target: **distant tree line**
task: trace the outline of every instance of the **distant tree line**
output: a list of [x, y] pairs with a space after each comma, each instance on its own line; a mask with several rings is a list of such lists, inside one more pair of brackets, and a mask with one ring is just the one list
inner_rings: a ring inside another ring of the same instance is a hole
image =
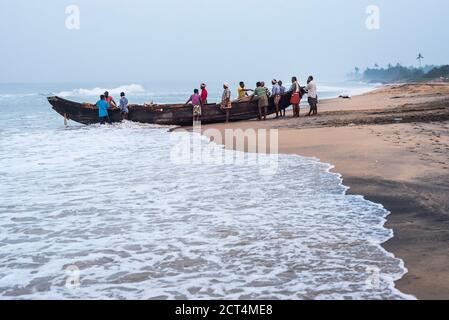
[[438, 66], [428, 65], [419, 68], [413, 67], [405, 67], [398, 63], [394, 66], [390, 64], [386, 67], [382, 68], [375, 64], [374, 68], [368, 68], [363, 72], [357, 67], [347, 76], [353, 80], [372, 82], [390, 83], [397, 82], [414, 82], [436, 80], [449, 81], [449, 65]]

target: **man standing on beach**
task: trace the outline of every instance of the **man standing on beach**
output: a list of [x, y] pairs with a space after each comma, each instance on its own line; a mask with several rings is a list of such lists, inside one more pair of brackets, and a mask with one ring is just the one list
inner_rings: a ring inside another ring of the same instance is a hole
[[[286, 93], [286, 89], [283, 85], [283, 83], [280, 79], [278, 82], [278, 84], [280, 88], [280, 94], [281, 96], [285, 94]], [[285, 111], [285, 107], [282, 111], [281, 109], [282, 116], [285, 117], [286, 109]]]
[[203, 106], [207, 104], [208, 94], [208, 92], [206, 88], [206, 84], [204, 83], [202, 83], [201, 86], [201, 101]]
[[227, 83], [226, 82], [223, 86], [224, 90], [222, 96], [221, 107], [226, 113], [226, 123], [228, 123], [230, 118], [230, 114], [232, 107], [231, 96], [231, 92], [229, 88], [229, 84]]
[[318, 104], [317, 89], [316, 84], [314, 80], [313, 76], [309, 76], [308, 81], [307, 79], [307, 84], [308, 102], [310, 106], [310, 110], [308, 116], [315, 115], [317, 115], [317, 102]]
[[297, 77], [292, 77], [292, 85], [288, 92], [290, 93], [291, 92], [292, 94], [290, 102], [293, 107], [293, 117], [300, 117], [300, 103], [302, 96], [301, 86], [300, 86], [298, 82]]
[[280, 109], [281, 91], [281, 89], [277, 81], [278, 80], [273, 79], [272, 82], [273, 87], [272, 88], [272, 95], [274, 98], [274, 104], [276, 108], [276, 118], [282, 117], [282, 112]]
[[99, 101], [97, 101], [96, 105], [98, 108], [99, 112], [99, 116], [100, 124], [103, 125], [107, 122], [108, 123], [110, 124], [111, 122], [109, 117], [108, 110], [110, 106], [106, 99], [105, 95], [101, 95]]
[[264, 88], [266, 92], [267, 98], [269, 98], [271, 94], [270, 90], [265, 86], [265, 82], [263, 81], [260, 82], [262, 87]]
[[255, 90], [254, 89], [254, 94], [252, 98], [258, 102], [259, 116], [259, 120], [262, 120], [262, 110], [263, 112], [263, 118], [264, 122], [266, 120], [267, 112], [268, 105], [269, 105], [267, 92], [267, 88], [265, 88], [261, 82], [257, 82], [256, 86], [257, 86]]

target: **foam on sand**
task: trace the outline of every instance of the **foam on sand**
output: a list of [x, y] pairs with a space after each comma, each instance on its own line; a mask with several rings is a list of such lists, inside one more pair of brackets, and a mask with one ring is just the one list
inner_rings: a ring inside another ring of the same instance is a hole
[[[384, 228], [385, 218], [388, 213], [382, 206], [371, 203], [358, 196], [349, 196], [338, 175], [329, 172], [330, 166], [313, 159], [295, 156], [279, 155], [279, 172], [273, 176], [260, 176], [258, 166], [215, 164], [175, 165], [169, 157], [174, 144], [165, 129], [125, 122], [111, 126], [71, 127], [30, 132], [13, 130], [4, 133], [9, 137], [0, 141], [0, 177], [0, 298], [139, 299], [157, 298], [168, 299], [412, 299], [394, 288], [394, 281], [400, 279], [406, 271], [402, 262], [379, 245], [392, 237], [392, 231]], [[75, 288], [66, 287], [67, 280], [74, 266], [79, 270], [80, 286]], [[202, 141], [206, 149], [232, 153], [214, 144]]]

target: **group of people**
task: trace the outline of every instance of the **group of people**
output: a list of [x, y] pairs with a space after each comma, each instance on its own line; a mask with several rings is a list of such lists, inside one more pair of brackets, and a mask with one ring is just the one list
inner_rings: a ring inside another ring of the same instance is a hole
[[[247, 89], [244, 82], [240, 82], [238, 89], [238, 101], [249, 97], [253, 101], [257, 101], [259, 111], [258, 120], [265, 120], [268, 114], [269, 100], [272, 96], [276, 110], [276, 118], [285, 117], [285, 102], [281, 108], [282, 97], [286, 93], [291, 93], [289, 104], [293, 106], [293, 117], [300, 117], [300, 105], [302, 97], [308, 93], [308, 102], [310, 106], [309, 116], [318, 114], [318, 103], [317, 88], [313, 76], [309, 76], [307, 82], [307, 86], [303, 87], [299, 84], [297, 77], [292, 77], [292, 84], [289, 90], [284, 87], [282, 81], [274, 79], [272, 81], [272, 89], [268, 89], [263, 81], [257, 82], [255, 89]], [[99, 111], [100, 124], [111, 123], [108, 113], [108, 109], [113, 108], [119, 108], [121, 113], [122, 119], [128, 119], [129, 110], [128, 107], [129, 102], [123, 91], [120, 95], [119, 106], [107, 90], [100, 98], [96, 105]], [[193, 104], [193, 118], [195, 122], [199, 121], [203, 113], [203, 107], [207, 104], [208, 94], [206, 83], [201, 83], [201, 90], [195, 89], [193, 95], [191, 95], [186, 104]], [[228, 83], [224, 83], [223, 88], [223, 92], [220, 105], [222, 109], [226, 114], [226, 122], [229, 123], [232, 107], [232, 94]]]
[[125, 95], [124, 91], [120, 93], [119, 107], [111, 95], [107, 91], [102, 95], [100, 96], [100, 100], [96, 101], [96, 105], [99, 111], [100, 124], [103, 125], [107, 123], [111, 123], [108, 112], [108, 109], [113, 108], [119, 108], [121, 113], [122, 119], [128, 119], [129, 110], [128, 107], [129, 102]]
[[[249, 97], [253, 101], [257, 101], [259, 112], [259, 120], [265, 120], [268, 114], [269, 100], [272, 96], [276, 110], [276, 118], [285, 117], [285, 107], [281, 107], [282, 96], [286, 93], [291, 93], [289, 104], [293, 106], [293, 117], [300, 117], [300, 105], [302, 97], [308, 93], [308, 102], [310, 106], [309, 116], [318, 115], [318, 100], [316, 83], [312, 75], [308, 77], [307, 86], [303, 87], [299, 84], [297, 77], [292, 77], [292, 84], [289, 90], [284, 87], [282, 81], [274, 79], [272, 81], [272, 86], [271, 90], [265, 86], [265, 82], [261, 81], [256, 83], [256, 89], [247, 89], [244, 82], [240, 82], [239, 86], [237, 90], [238, 96], [238, 101]], [[208, 91], [207, 93], [206, 84], [201, 84], [201, 92], [196, 88], [193, 94], [185, 104], [193, 104], [193, 113], [194, 121], [198, 121], [201, 117], [203, 108], [207, 103]], [[232, 108], [232, 94], [228, 83], [224, 83], [222, 96], [220, 105], [222, 109], [226, 114], [226, 122], [229, 122]]]

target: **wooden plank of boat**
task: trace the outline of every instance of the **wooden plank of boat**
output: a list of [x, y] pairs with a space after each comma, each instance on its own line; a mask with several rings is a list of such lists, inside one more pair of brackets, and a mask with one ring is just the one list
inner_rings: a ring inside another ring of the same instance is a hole
[[[129, 120], [135, 122], [164, 125], [170, 125], [187, 126], [192, 125], [193, 119], [193, 105], [169, 104], [159, 105], [155, 104], [149, 105], [138, 105], [134, 104], [129, 106]], [[80, 103], [53, 96], [55, 97], [48, 97], [48, 101], [52, 106], [54, 110], [62, 116], [79, 123], [87, 125], [99, 123], [98, 108], [94, 105], [87, 103]], [[258, 106], [256, 101], [252, 101], [249, 97], [232, 102], [233, 106], [230, 117], [230, 121], [238, 121], [254, 119], [258, 117]], [[225, 122], [226, 118], [226, 114], [221, 108], [219, 104], [208, 104], [203, 107], [201, 120], [203, 124]], [[109, 115], [112, 122], [121, 122], [121, 117], [119, 109], [115, 108], [109, 110]], [[289, 107], [290, 95], [286, 93], [281, 100], [281, 108], [285, 109]], [[273, 99], [271, 97], [268, 109], [268, 116], [276, 112]]]

